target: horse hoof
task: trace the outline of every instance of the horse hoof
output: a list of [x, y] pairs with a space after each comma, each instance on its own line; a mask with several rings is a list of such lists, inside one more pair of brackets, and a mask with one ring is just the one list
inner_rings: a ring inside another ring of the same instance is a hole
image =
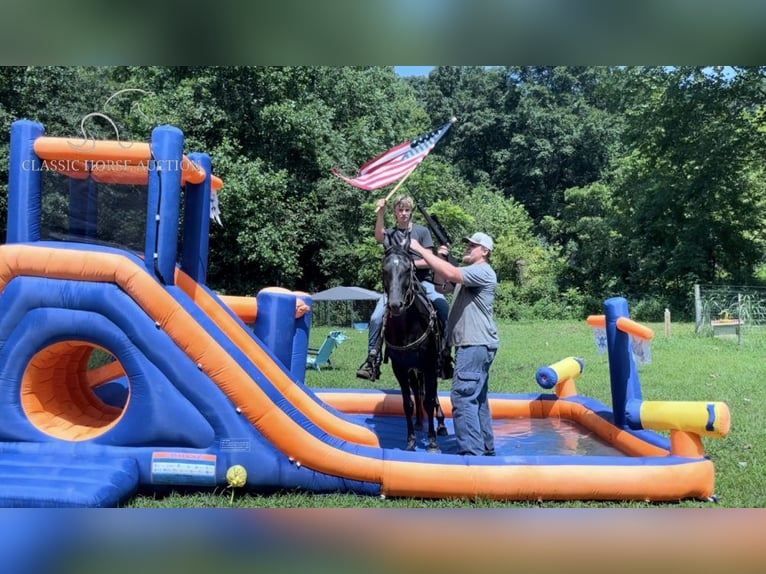
[[448, 436], [448, 429], [445, 427], [439, 427], [437, 430], [437, 435], [440, 436]]
[[439, 453], [441, 452], [440, 448], [436, 445], [429, 445], [426, 449], [427, 452], [430, 453]]
[[409, 451], [414, 451], [416, 450], [415, 446], [415, 442], [413, 439], [411, 442], [410, 440], [407, 444], [406, 450]]

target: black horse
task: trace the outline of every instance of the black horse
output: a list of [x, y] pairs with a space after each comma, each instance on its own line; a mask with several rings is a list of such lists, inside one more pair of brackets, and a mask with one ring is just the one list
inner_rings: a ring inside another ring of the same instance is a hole
[[[438, 419], [438, 435], [443, 436], [448, 434], [444, 421], [444, 416], [438, 400], [437, 387], [438, 363], [440, 355], [442, 333], [439, 319], [433, 305], [415, 274], [415, 267], [408, 249], [409, 244], [401, 246], [386, 236], [384, 240], [385, 253], [383, 263], [383, 286], [388, 299], [383, 329], [386, 348], [386, 357], [391, 361], [392, 369], [401, 389], [407, 427], [407, 450], [415, 450], [415, 428], [423, 429], [423, 415], [428, 421], [428, 452], [439, 452], [434, 425], [434, 412]], [[412, 422], [413, 410], [416, 417], [416, 425]]]

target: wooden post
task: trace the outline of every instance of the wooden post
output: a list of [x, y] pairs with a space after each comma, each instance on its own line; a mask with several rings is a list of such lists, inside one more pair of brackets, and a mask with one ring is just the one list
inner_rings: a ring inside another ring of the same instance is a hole
[[665, 338], [670, 338], [671, 334], [671, 314], [669, 308], [665, 308], [664, 315], [664, 328]]
[[703, 307], [701, 299], [700, 288], [699, 284], [695, 284], [694, 287], [695, 309], [695, 313], [696, 331], [698, 333], [702, 330], [703, 324]]
[[741, 293], [737, 293], [737, 319], [739, 323], [737, 327], [737, 331], [738, 345], [742, 345], [742, 312], [741, 308], [742, 302], [742, 297]]

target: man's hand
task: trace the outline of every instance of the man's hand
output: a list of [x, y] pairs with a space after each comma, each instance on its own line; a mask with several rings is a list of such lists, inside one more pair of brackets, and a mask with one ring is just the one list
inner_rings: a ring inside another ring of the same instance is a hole
[[421, 256], [426, 264], [434, 270], [435, 274], [434, 283], [440, 293], [449, 293], [453, 291], [455, 283], [462, 283], [462, 273], [459, 268], [444, 260], [441, 256], [443, 251], [449, 254], [449, 248], [444, 246], [439, 248], [439, 258], [429, 249], [424, 248], [417, 240], [411, 238], [410, 248]]
[[450, 246], [448, 245], [441, 245], [438, 249], [437, 254], [442, 258], [446, 260], [449, 256], [450, 252]]

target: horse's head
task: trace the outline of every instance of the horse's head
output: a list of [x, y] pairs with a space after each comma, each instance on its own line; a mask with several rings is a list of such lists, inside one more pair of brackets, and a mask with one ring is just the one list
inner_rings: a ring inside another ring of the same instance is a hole
[[383, 285], [388, 301], [387, 305], [391, 314], [397, 317], [411, 303], [414, 296], [414, 265], [408, 249], [409, 243], [409, 237], [405, 246], [401, 245], [386, 234], [384, 238], [385, 252], [383, 262]]

